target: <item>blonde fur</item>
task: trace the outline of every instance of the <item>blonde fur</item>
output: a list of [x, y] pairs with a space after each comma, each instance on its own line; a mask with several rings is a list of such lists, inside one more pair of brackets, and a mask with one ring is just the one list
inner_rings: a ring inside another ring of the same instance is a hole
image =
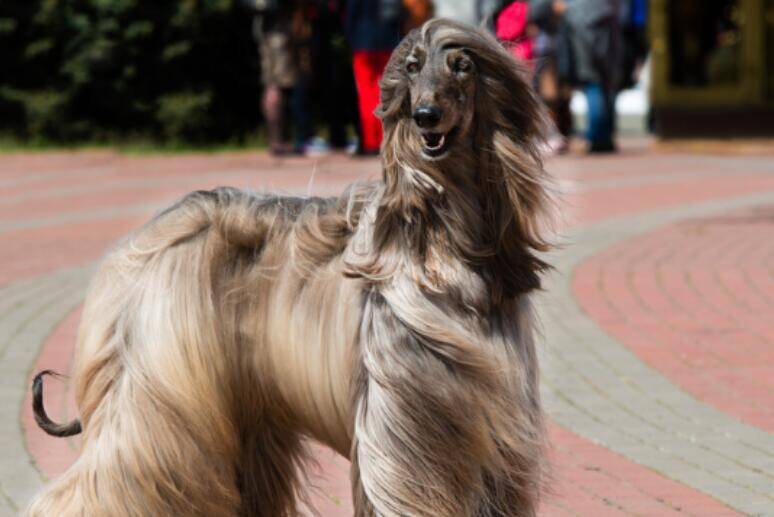
[[[293, 516], [304, 496], [305, 440], [316, 439], [351, 459], [355, 513], [359, 516], [534, 516], [540, 492], [544, 433], [538, 393], [530, 291], [539, 287], [539, 273], [546, 267], [533, 253], [546, 248], [539, 219], [547, 204], [546, 179], [535, 145], [542, 126], [542, 113], [516, 62], [486, 33], [447, 21], [432, 21], [409, 36], [393, 54], [382, 84], [384, 180], [378, 184], [354, 186], [337, 199], [266, 197], [228, 188], [192, 193], [124, 241], [105, 259], [88, 295], [78, 340], [74, 379], [84, 441], [79, 460], [30, 505], [28, 516]], [[402, 65], [408, 53], [422, 46], [426, 53], [453, 45], [464, 48], [476, 63], [473, 119], [450, 159], [431, 162], [419, 158], [409, 110], [411, 93]]]

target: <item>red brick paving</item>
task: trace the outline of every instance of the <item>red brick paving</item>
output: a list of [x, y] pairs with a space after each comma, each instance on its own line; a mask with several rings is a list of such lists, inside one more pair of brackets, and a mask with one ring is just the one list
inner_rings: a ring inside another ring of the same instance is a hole
[[774, 206], [705, 219], [684, 221], [619, 244], [593, 257], [575, 271], [574, 292], [584, 310], [608, 332], [637, 354], [640, 358], [697, 398], [762, 429], [774, 431], [774, 280]]
[[607, 188], [567, 196], [566, 201], [569, 206], [575, 208], [578, 220], [584, 223], [592, 223], [618, 216], [635, 214], [663, 208], [677, 207], [689, 203], [695, 203], [734, 197], [774, 189], [774, 174], [726, 177], [706, 178], [699, 177], [691, 180], [640, 185], [629, 187]]
[[[24, 156], [0, 156], [0, 192], [9, 209], [0, 207], [0, 221], [91, 210], [99, 203], [114, 207], [116, 202], [147, 202], [149, 190], [154, 199], [173, 198], [183, 191], [199, 187], [195, 175], [215, 171], [266, 167], [274, 163], [261, 154], [126, 158], [107, 152]], [[554, 425], [551, 429], [556, 470], [555, 492], [547, 497], [543, 515], [614, 515], [621, 514], [664, 515], [688, 511], [700, 515], [724, 515], [734, 513], [708, 496], [666, 478]], [[0, 249], [0, 285], [60, 268], [87, 263], [101, 256], [110, 243], [146, 218], [139, 215], [5, 232]], [[610, 188], [573, 195], [571, 202], [580, 207], [579, 220], [587, 223], [612, 216], [774, 188], [774, 176], [752, 175], [745, 177], [688, 180], [637, 187]], [[644, 313], [643, 321], [650, 322], [641, 302], [629, 290], [613, 308], [587, 293], [591, 278], [598, 273], [595, 263], [598, 258], [608, 275], [617, 275], [616, 290], [627, 284], [625, 257], [640, 260], [637, 250], [620, 250], [620, 258], [606, 252], [586, 263], [576, 276], [576, 291], [585, 307], [600, 311], [592, 316], [609, 330], [626, 310]], [[620, 160], [568, 158], [553, 163], [561, 177], [583, 182], [639, 176], [645, 179], [657, 171], [643, 165], [640, 154], [631, 153]], [[749, 351], [760, 355], [748, 364], [741, 382], [731, 367], [726, 372], [728, 383], [748, 395], [770, 376], [759, 337], [771, 338], [771, 330], [755, 321], [740, 342], [746, 352], [734, 355], [716, 339], [712, 360], [719, 364], [725, 358], [737, 367]], [[771, 301], [771, 273], [756, 269], [764, 256], [771, 264], [772, 252], [746, 240], [736, 250], [749, 250], [746, 263], [750, 266], [738, 274], [729, 267], [716, 274], [737, 293], [741, 284], [749, 287], [742, 303], [751, 308], [764, 307]], [[33, 426], [28, 402], [22, 416], [30, 450], [39, 467], [48, 475], [57, 475], [75, 458], [75, 441], [50, 439]], [[323, 471], [336, 473], [327, 481], [317, 481], [323, 491], [313, 500], [323, 516], [348, 515], [350, 506], [346, 462], [332, 457], [330, 452], [319, 452]], [[66, 318], [47, 340], [35, 369], [49, 367], [68, 372], [78, 317], [77, 311]], [[730, 308], [729, 316], [747, 324], [751, 318], [729, 306], [729, 298], [717, 297], [722, 308], [705, 307], [690, 288], [670, 281], [670, 297], [676, 297], [692, 309], [690, 316], [673, 310], [673, 325], [689, 322]], [[268, 182], [284, 188], [302, 188], [308, 180], [309, 162], [297, 160], [270, 176], [264, 173], [246, 174], [240, 183], [257, 186]], [[64, 201], [13, 203], [11, 196], [33, 192], [55, 194], [58, 187], [107, 185], [104, 191], [64, 196]], [[47, 404], [55, 416], [65, 418], [75, 412], [66, 384], [51, 380], [46, 384]], [[185, 183], [160, 193], [155, 189], [110, 189], [111, 180], [160, 177], [182, 179]], [[334, 159], [333, 171], [316, 178], [316, 185], [331, 185], [355, 178], [361, 168], [373, 171], [373, 164], [343, 161], [339, 168]], [[674, 367], [676, 354], [660, 355], [659, 364], [669, 366], [669, 377], [681, 384], [683, 374], [696, 376], [696, 368]], [[635, 281], [652, 305], [667, 308], [665, 291], [648, 291], [647, 270]], [[681, 239], [667, 233], [650, 244], [672, 243], [672, 252]], [[3, 190], [3, 181], [25, 180], [27, 188], [10, 186]], [[698, 277], [694, 282], [706, 283], [716, 278]], [[664, 339], [681, 338], [674, 333], [665, 332]], [[712, 397], [715, 392], [706, 387], [700, 392]], [[725, 234], [714, 236], [721, 240], [733, 237]], [[649, 251], [640, 243], [639, 255]], [[707, 238], [696, 244], [708, 245]], [[41, 173], [37, 180], [30, 172]], [[621, 169], [622, 160], [630, 164]]]
[[76, 224], [53, 225], [32, 230], [19, 230], [0, 234], [3, 244], [0, 248], [0, 286], [12, 281], [30, 278], [58, 269], [77, 266], [97, 260], [108, 250], [110, 244], [142, 223], [147, 217], [137, 216], [126, 218], [92, 221]]
[[34, 153], [7, 153], [0, 156], [2, 163], [0, 167], [0, 178], [15, 177], [32, 174], [39, 172], [58, 172], [70, 170], [73, 168], [98, 166], [110, 162], [115, 158], [116, 154], [110, 151], [66, 152]]
[[590, 516], [634, 514], [647, 516], [698, 515], [737, 515], [737, 513], [707, 495], [666, 478], [600, 446], [582, 438], [559, 426], [553, 424], [550, 429], [555, 481], [551, 492], [546, 497], [541, 517], [560, 516], [571, 514]]
[[[60, 475], [77, 458], [78, 436], [65, 439], [53, 439], [38, 428], [33, 417], [31, 405], [31, 395], [29, 391], [22, 410], [22, 421], [28, 449], [31, 453], [38, 469], [50, 478]], [[44, 345], [33, 369], [33, 374], [45, 368], [59, 372], [69, 372], [71, 368], [81, 310], [80, 308], [66, 317], [51, 334]], [[62, 422], [71, 420], [77, 413], [74, 397], [68, 382], [47, 377], [44, 388], [46, 409], [53, 420]]]
[[[551, 517], [569, 515], [652, 515], [667, 516], [680, 514], [724, 516], [737, 514], [710, 497], [664, 477], [584, 439], [553, 423], [550, 428], [552, 450], [552, 480], [549, 493], [545, 497], [541, 517]], [[323, 517], [343, 517], [351, 514], [351, 500], [347, 461], [331, 451], [318, 447], [316, 456], [321, 468], [310, 473], [312, 499], [315, 507]], [[77, 457], [77, 437], [65, 440], [53, 439], [38, 429], [32, 416], [29, 396], [23, 408], [23, 421], [29, 449], [38, 467], [51, 478], [64, 471]], [[69, 371], [80, 314], [79, 309], [68, 316], [49, 337], [33, 370], [49, 369]], [[46, 382], [46, 404], [53, 418], [63, 421], [71, 419], [76, 412], [72, 393], [68, 392], [66, 383], [51, 379]]]

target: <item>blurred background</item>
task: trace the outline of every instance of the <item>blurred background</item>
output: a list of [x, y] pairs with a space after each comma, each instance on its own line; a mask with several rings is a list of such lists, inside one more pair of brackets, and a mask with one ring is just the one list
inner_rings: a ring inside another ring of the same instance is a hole
[[[537, 89], [552, 109], [561, 135], [588, 134], [587, 114], [605, 113], [608, 103], [616, 107], [618, 127], [623, 134], [654, 133], [662, 137], [771, 135], [774, 100], [774, 30], [771, 0], [632, 0], [598, 1], [576, 0], [512, 2], [501, 0], [193, 0], [176, 2], [4, 0], [0, 6], [0, 136], [4, 146], [73, 146], [135, 143], [161, 147], [270, 145], [277, 153], [351, 148], [367, 153], [379, 147], [368, 117], [376, 99], [372, 90], [384, 60], [403, 34], [435, 14], [481, 25], [496, 33], [530, 69]], [[608, 147], [603, 130], [597, 148]]]
[[[551, 515], [774, 515], [774, 85], [774, 0], [0, 0], [0, 412], [0, 516], [18, 514], [34, 492], [76, 460], [79, 441], [52, 439], [37, 429], [31, 414], [28, 387], [32, 375], [43, 368], [69, 373], [84, 293], [98, 261], [115, 241], [190, 190], [226, 185], [300, 195], [331, 195], [354, 180], [379, 179], [381, 127], [373, 112], [378, 103], [378, 81], [388, 57], [403, 35], [434, 16], [453, 18], [489, 30], [520, 62], [555, 123], [542, 151], [562, 199], [559, 247], [548, 259], [555, 267], [537, 301], [544, 337], [541, 343], [541, 391], [549, 418], [553, 474], [540, 517]], [[322, 517], [351, 515], [347, 461], [316, 448], [319, 467], [311, 474], [312, 505]], [[77, 413], [70, 382], [47, 383], [46, 404], [55, 420], [67, 420]]]

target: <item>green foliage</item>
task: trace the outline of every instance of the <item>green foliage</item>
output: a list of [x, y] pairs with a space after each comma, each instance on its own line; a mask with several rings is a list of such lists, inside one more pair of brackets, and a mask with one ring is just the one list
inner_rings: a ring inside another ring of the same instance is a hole
[[242, 9], [235, 0], [0, 0], [0, 132], [23, 140], [73, 142], [81, 140], [108, 141], [124, 138], [155, 139], [168, 142], [214, 142], [237, 141], [254, 131], [259, 121], [258, 61], [251, 35], [251, 13]]
[[164, 96], [159, 99], [157, 114], [157, 119], [168, 138], [184, 137], [186, 139], [197, 139], [197, 133], [206, 126], [207, 118], [212, 100], [210, 92], [199, 93], [184, 92]]

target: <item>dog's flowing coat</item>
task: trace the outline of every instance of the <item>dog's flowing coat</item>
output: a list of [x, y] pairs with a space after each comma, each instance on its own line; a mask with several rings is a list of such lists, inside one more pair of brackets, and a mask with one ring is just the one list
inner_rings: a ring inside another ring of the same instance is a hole
[[[351, 459], [355, 513], [359, 516], [534, 516], [541, 482], [543, 434], [529, 292], [537, 288], [544, 265], [534, 254], [546, 248], [539, 217], [547, 204], [543, 167], [535, 146], [543, 121], [538, 102], [511, 56], [484, 32], [439, 19], [408, 36], [394, 53], [382, 80], [383, 182], [352, 187], [338, 199], [306, 199], [255, 195], [228, 188], [190, 194], [130, 237], [106, 258], [86, 300], [74, 374], [84, 442], [78, 461], [31, 504], [31, 516], [288, 516], [296, 514], [303, 496], [306, 437], [323, 442]], [[455, 139], [446, 156], [431, 160], [420, 152], [423, 137], [412, 120], [412, 108], [429, 99], [451, 114]], [[65, 435], [67, 427], [52, 428], [40, 409], [40, 422]]]

